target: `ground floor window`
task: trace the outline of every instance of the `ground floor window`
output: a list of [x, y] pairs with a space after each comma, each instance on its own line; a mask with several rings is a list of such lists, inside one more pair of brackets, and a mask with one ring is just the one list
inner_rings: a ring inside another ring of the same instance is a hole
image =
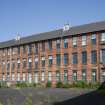
[[60, 81], [60, 72], [58, 70], [56, 73], [56, 80], [59, 81]]
[[6, 80], [9, 81], [10, 79], [10, 75], [11, 74], [7, 73], [7, 76]]
[[42, 72], [41, 77], [42, 77], [42, 81], [46, 80], [45, 79], [45, 72]]
[[17, 81], [20, 81], [20, 73], [17, 73]]
[[25, 73], [23, 73], [23, 81], [26, 81]]
[[35, 82], [36, 83], [38, 83], [38, 72], [35, 72], [34, 76]]
[[32, 81], [32, 77], [31, 73], [28, 73], [28, 82], [31, 83]]
[[12, 81], [16, 80], [15, 79], [15, 76], [13, 72], [12, 77]]
[[50, 72], [48, 72], [48, 81], [51, 81], [52, 79], [52, 73]]
[[72, 77], [73, 81], [77, 81], [77, 71], [73, 71]]
[[2, 74], [2, 80], [5, 81], [5, 76], [6, 75]]
[[105, 80], [105, 69], [103, 69], [101, 74], [102, 80], [103, 83]]
[[86, 81], [86, 69], [83, 69], [82, 72], [82, 81]]
[[66, 70], [64, 70], [64, 82], [67, 82], [68, 80], [68, 71]]
[[96, 70], [94, 69], [92, 69], [91, 77], [91, 81], [94, 82], [96, 82]]

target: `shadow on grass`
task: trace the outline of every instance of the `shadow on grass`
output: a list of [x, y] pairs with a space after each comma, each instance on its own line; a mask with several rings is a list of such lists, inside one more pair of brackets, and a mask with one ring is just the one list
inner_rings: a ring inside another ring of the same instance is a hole
[[57, 102], [52, 105], [105, 105], [105, 82], [103, 82], [101, 86], [95, 91], [85, 94], [75, 97], [71, 99], [66, 100], [62, 102]]

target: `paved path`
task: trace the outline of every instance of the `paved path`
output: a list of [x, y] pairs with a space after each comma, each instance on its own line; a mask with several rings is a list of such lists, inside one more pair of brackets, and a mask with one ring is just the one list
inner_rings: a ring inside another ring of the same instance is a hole
[[52, 105], [56, 102], [61, 102], [66, 100], [71, 99], [78, 96], [94, 91], [95, 90], [83, 89], [66, 89], [50, 88], [30, 88], [16, 89], [6, 88], [8, 89], [4, 88], [6, 89], [0, 89], [0, 102], [4, 104], [2, 105], [26, 105], [25, 102], [30, 102], [32, 99], [32, 103], [34, 103], [31, 105]]

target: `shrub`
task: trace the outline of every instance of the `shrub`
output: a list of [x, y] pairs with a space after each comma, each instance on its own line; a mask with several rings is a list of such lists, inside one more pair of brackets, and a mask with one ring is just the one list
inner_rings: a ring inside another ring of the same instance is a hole
[[60, 81], [59, 80], [56, 84], [56, 88], [62, 88], [63, 87], [63, 83]]
[[46, 87], [51, 87], [52, 85], [51, 81], [49, 81], [46, 83]]
[[0, 82], [0, 88], [8, 88], [8, 86], [6, 82]]
[[70, 88], [72, 86], [68, 83], [64, 83], [63, 86], [63, 88]]

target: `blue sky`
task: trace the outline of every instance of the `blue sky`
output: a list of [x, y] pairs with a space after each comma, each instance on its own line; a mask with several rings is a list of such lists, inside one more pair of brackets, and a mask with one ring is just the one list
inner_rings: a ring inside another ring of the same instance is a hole
[[3, 41], [9, 40], [15, 38], [18, 33], [22, 36], [21, 37], [29, 35], [52, 30], [62, 28], [65, 23], [69, 22], [70, 25], [73, 26], [99, 21], [101, 21], [105, 20], [105, 0], [0, 0], [0, 42]]

